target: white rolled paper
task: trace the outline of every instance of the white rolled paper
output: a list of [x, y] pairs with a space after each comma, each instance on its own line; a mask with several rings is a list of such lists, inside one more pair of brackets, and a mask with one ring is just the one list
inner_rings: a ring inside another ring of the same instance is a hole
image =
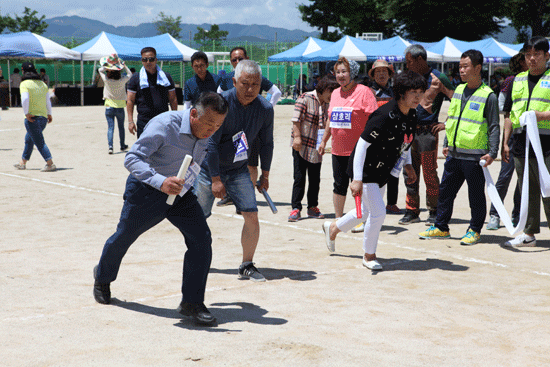
[[[181, 179], [184, 179], [190, 164], [191, 164], [192, 160], [192, 156], [190, 155], [186, 155], [179, 170], [177, 177]], [[169, 195], [166, 202], [168, 205], [172, 205], [175, 199], [176, 195]]]

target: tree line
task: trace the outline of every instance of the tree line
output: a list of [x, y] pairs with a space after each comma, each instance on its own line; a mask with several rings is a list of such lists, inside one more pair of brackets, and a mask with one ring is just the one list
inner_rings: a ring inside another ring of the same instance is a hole
[[499, 33], [507, 23], [514, 27], [518, 32], [517, 42], [524, 42], [529, 36], [527, 31], [531, 28], [531, 36], [548, 36], [550, 32], [550, 2], [546, 0], [464, 0], [456, 2], [425, 0], [340, 0], [336, 2], [329, 0], [308, 0], [309, 5], [297, 5], [303, 21], [318, 29], [321, 33], [321, 39], [332, 41], [338, 40], [344, 35], [354, 36], [364, 32], [383, 33], [385, 39], [397, 35], [423, 42], [435, 42], [446, 36], [465, 41], [473, 41]]

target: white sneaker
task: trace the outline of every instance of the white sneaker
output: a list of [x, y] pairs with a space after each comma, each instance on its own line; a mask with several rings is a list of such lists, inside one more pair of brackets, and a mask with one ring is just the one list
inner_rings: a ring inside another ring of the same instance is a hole
[[364, 231], [365, 226], [365, 222], [363, 222], [351, 229], [352, 234], [353, 233], [363, 233]]
[[521, 234], [515, 238], [504, 243], [503, 246], [516, 248], [521, 247], [535, 247], [536, 245], [536, 240], [534, 236], [529, 236], [525, 234]]
[[362, 265], [371, 270], [382, 270], [383, 268], [381, 264], [376, 260], [366, 261], [364, 257], [363, 257], [362, 261]]
[[325, 238], [326, 244], [327, 247], [330, 252], [335, 252], [335, 241], [330, 239], [330, 228], [331, 222], [329, 221], [325, 221], [322, 227], [325, 234]]

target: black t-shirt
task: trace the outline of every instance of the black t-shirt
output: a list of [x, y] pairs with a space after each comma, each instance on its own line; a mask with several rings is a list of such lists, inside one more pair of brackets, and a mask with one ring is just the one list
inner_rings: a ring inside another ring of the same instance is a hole
[[[404, 115], [400, 110], [395, 100], [392, 100], [387, 103], [376, 110], [370, 116], [361, 135], [361, 138], [371, 144], [368, 149], [363, 170], [363, 183], [377, 183], [382, 187], [388, 181], [391, 171], [404, 150], [409, 149], [414, 139], [414, 135], [418, 121], [415, 109], [411, 109], [408, 115]], [[351, 177], [353, 177], [353, 161], [355, 153], [355, 148], [350, 156], [347, 173]]]
[[137, 108], [138, 115], [137, 120], [140, 122], [147, 122], [154, 117], [169, 110], [169, 103], [168, 92], [175, 89], [175, 85], [171, 76], [168, 72], [165, 72], [166, 76], [170, 83], [168, 87], [157, 85], [157, 75], [147, 73], [149, 87], [141, 89], [140, 84], [139, 72], [135, 72], [132, 76], [127, 85], [128, 91], [136, 92], [135, 100], [135, 104]]
[[[511, 149], [511, 154], [516, 157], [521, 158], [525, 158], [526, 131], [524, 130], [518, 134], [512, 134], [513, 143]], [[550, 156], [550, 135], [539, 135], [542, 149], [544, 156]], [[530, 99], [534, 88], [544, 74], [536, 75], [532, 75], [529, 72], [528, 77], [529, 99]], [[503, 112], [510, 112], [512, 108], [512, 93], [513, 85], [508, 90], [503, 108]], [[531, 145], [530, 148], [529, 157], [534, 158], [536, 157]], [[529, 100], [527, 107], [529, 107]]]

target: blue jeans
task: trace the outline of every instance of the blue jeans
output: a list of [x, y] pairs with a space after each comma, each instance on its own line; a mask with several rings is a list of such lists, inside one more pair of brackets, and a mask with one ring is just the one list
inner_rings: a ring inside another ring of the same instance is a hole
[[448, 156], [444, 165], [444, 170], [439, 189], [439, 196], [435, 226], [443, 231], [449, 231], [448, 224], [452, 216], [454, 201], [464, 181], [466, 181], [468, 186], [468, 193], [471, 215], [470, 225], [469, 228], [480, 234], [484, 223], [487, 211], [485, 192], [484, 188], [485, 180], [482, 167], [479, 165], [479, 161], [459, 159]]
[[25, 118], [24, 122], [27, 132], [25, 138], [25, 145], [22, 157], [26, 161], [30, 160], [33, 149], [35, 145], [45, 161], [48, 161], [52, 159], [50, 151], [44, 140], [43, 131], [46, 127], [48, 123], [47, 117], [38, 116], [34, 116], [34, 122], [30, 122]]
[[[245, 170], [238, 172], [234, 172], [227, 174], [220, 173], [220, 177], [225, 187], [227, 193], [234, 203], [237, 211], [244, 212], [258, 212], [255, 191], [249, 172], [245, 165]], [[215, 198], [212, 192], [212, 183], [210, 174], [206, 164], [203, 164], [194, 185], [193, 190], [202, 209], [206, 218], [211, 215], [211, 211]]]
[[132, 244], [136, 241], [139, 236], [165, 219], [169, 220], [183, 235], [187, 249], [184, 258], [182, 288], [183, 301], [194, 303], [204, 303], [204, 294], [212, 257], [211, 234], [200, 206], [193, 192], [186, 193], [183, 197], [177, 196], [172, 207], [166, 203], [167, 195], [149, 185], [143, 183], [131, 175], [127, 179], [124, 199], [125, 199], [120, 218], [116, 231], [106, 242], [97, 269], [96, 280], [101, 283], [110, 283], [116, 279], [122, 259]]
[[125, 113], [124, 108], [119, 108], [107, 107], [105, 111], [105, 115], [107, 120], [108, 126], [108, 131], [107, 133], [109, 148], [113, 148], [114, 121], [116, 117], [117, 123], [118, 127], [120, 144], [121, 149], [125, 149], [125, 132], [124, 127]]

